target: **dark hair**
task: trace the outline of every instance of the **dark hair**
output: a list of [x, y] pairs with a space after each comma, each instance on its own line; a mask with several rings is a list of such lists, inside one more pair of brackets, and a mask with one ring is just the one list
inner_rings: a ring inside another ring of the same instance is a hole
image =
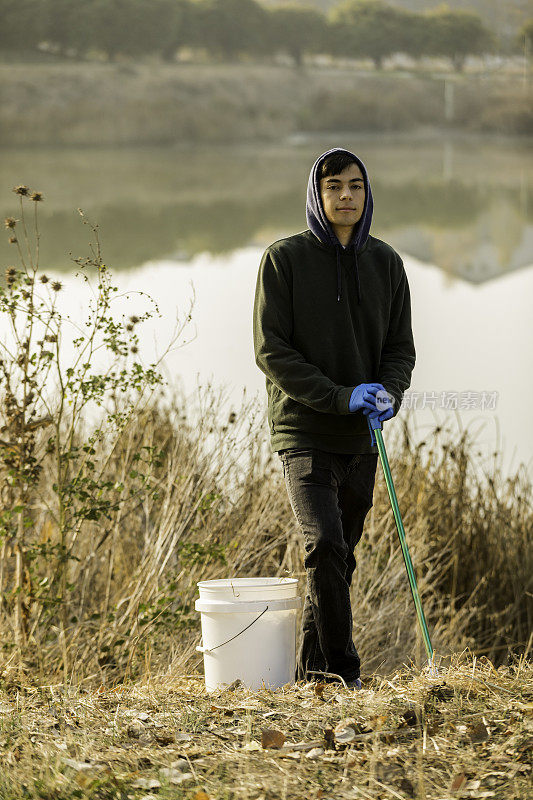
[[357, 162], [349, 153], [339, 152], [331, 155], [324, 159], [320, 166], [319, 176], [319, 180], [323, 178], [342, 173], [343, 171], [353, 163], [357, 164]]

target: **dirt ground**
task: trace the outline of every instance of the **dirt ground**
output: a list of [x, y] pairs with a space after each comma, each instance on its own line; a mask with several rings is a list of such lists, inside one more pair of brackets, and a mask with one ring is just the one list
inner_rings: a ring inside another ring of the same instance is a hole
[[531, 764], [533, 748], [533, 666], [526, 660], [496, 670], [490, 662], [463, 654], [453, 658], [434, 675], [406, 668], [388, 677], [374, 676], [364, 682], [362, 691], [353, 692], [336, 683], [289, 684], [274, 690], [251, 691], [238, 684], [207, 694], [202, 674], [160, 678], [136, 685], [94, 689], [8, 685], [0, 692], [0, 798], [93, 798], [219, 800], [267, 800], [408, 799], [494, 798], [500, 800], [524, 800], [531, 797]]

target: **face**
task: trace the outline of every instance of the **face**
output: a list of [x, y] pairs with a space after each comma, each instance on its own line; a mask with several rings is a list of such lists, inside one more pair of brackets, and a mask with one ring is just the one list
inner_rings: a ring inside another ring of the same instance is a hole
[[353, 227], [360, 219], [363, 211], [365, 199], [365, 192], [362, 172], [356, 163], [352, 163], [340, 174], [320, 179], [320, 185], [321, 197], [325, 214], [328, 220], [334, 228], [339, 227]]

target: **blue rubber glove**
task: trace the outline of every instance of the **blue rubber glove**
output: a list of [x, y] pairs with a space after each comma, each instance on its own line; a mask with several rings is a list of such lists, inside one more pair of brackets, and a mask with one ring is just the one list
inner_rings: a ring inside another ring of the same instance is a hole
[[349, 411], [354, 412], [361, 409], [365, 413], [376, 411], [376, 395], [378, 391], [385, 391], [383, 386], [378, 383], [364, 383], [355, 387], [350, 398], [349, 405]]
[[374, 409], [367, 408], [363, 409], [363, 413], [373, 419], [378, 418], [380, 422], [384, 422], [392, 417], [394, 412], [393, 410], [394, 398], [384, 389], [376, 394], [375, 401], [375, 405]]

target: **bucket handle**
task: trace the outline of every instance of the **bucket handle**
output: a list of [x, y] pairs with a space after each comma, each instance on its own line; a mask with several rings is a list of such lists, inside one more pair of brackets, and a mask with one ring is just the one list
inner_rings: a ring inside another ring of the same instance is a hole
[[269, 606], [267, 605], [265, 609], [248, 625], [244, 629], [234, 636], [222, 643], [213, 647], [209, 648], [205, 647], [201, 644], [196, 646], [196, 650], [205, 653], [209, 653], [218, 648], [219, 648], [235, 639], [243, 633], [259, 620], [262, 615], [268, 610]]

